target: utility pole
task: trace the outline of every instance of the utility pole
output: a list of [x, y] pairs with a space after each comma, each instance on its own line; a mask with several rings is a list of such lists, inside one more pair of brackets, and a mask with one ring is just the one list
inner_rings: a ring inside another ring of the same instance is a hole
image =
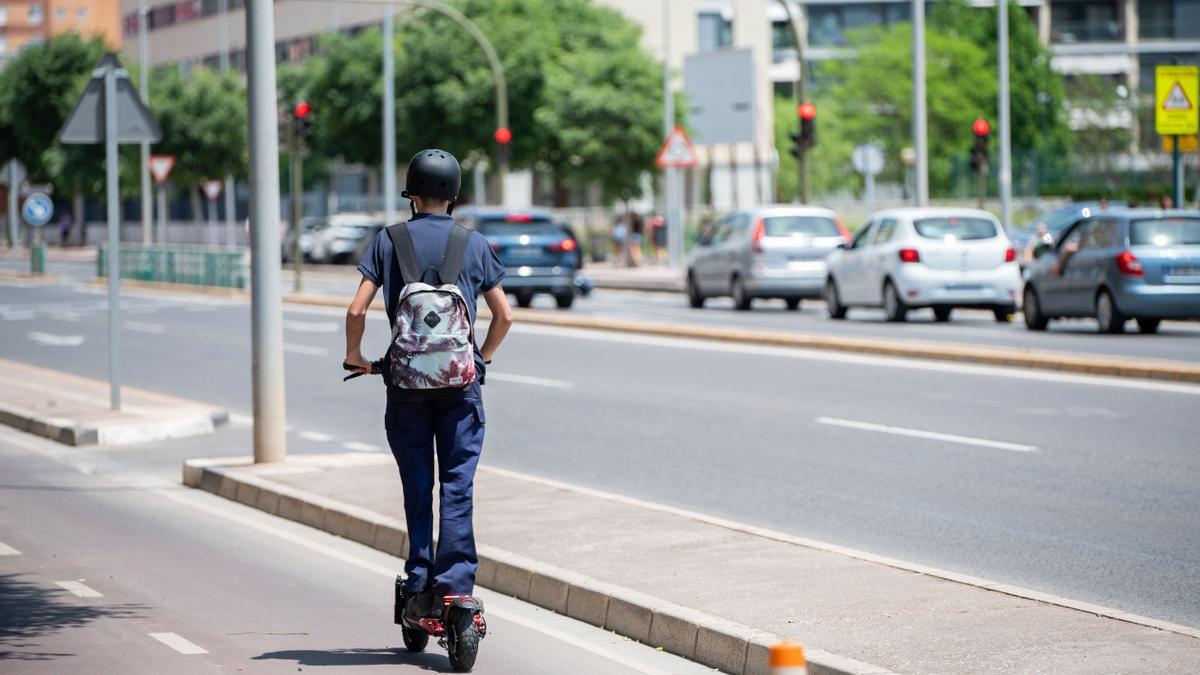
[[290, 181], [292, 201], [291, 217], [294, 240], [292, 268], [294, 280], [293, 289], [295, 293], [302, 293], [302, 271], [303, 263], [300, 245], [300, 238], [302, 231], [300, 223], [302, 218], [303, 200], [302, 162], [298, 130], [298, 121], [293, 113], [287, 117], [287, 143], [290, 156]]
[[1011, 144], [1010, 102], [1008, 0], [997, 0], [998, 12], [998, 54], [999, 88], [998, 112], [999, 130], [999, 193], [1001, 204], [1001, 222], [1006, 231], [1012, 226], [1012, 167]]
[[[680, 168], [669, 167], [664, 170], [665, 206], [668, 231], [668, 260], [671, 267], [677, 269], [682, 266], [684, 244], [683, 201]], [[663, 92], [664, 114], [663, 122], [664, 138], [671, 134], [675, 126], [674, 96], [672, 91], [670, 0], [663, 0]]]
[[120, 392], [121, 356], [120, 342], [121, 322], [119, 286], [120, 268], [120, 213], [118, 155], [118, 143], [116, 66], [110, 66], [105, 69], [103, 77], [104, 97], [103, 117], [105, 133], [107, 223], [108, 237], [107, 260], [109, 319], [109, 340], [110, 402], [112, 411], [120, 410], [121, 398]]
[[[152, 186], [149, 166], [150, 146], [149, 141], [143, 141], [140, 145], [141, 173], [141, 217], [143, 232], [143, 244], [149, 244], [152, 240], [153, 219]], [[150, 68], [147, 29], [148, 11], [145, 0], [140, 0], [138, 12], [139, 86], [139, 92], [143, 102], [149, 107], [148, 77]], [[86, 227], [86, 223], [80, 223], [80, 227]]]
[[[224, 178], [225, 218], [225, 242], [227, 246], [236, 246], [236, 196], [235, 191], [236, 183], [232, 174], [227, 174]], [[230, 67], [229, 52], [230, 51], [228, 29], [228, 0], [220, 0], [219, 7], [220, 37], [221, 45], [219, 66], [222, 73], [226, 72]]]
[[924, 26], [924, 0], [912, 0], [913, 64], [913, 79], [912, 130], [916, 155], [915, 176], [916, 206], [927, 206], [929, 202], [927, 122], [926, 115], [925, 35]]
[[254, 459], [256, 463], [281, 461], [286, 457], [284, 366], [280, 272], [278, 152], [274, 9], [272, 0], [246, 0], [247, 73], [249, 114], [249, 181], [251, 189], [250, 214], [252, 294], [252, 378]]
[[396, 193], [395, 99], [394, 88], [394, 3], [389, 1], [385, 6], [383, 29], [383, 140], [384, 224], [386, 228], [394, 223], [395, 216], [394, 212]]

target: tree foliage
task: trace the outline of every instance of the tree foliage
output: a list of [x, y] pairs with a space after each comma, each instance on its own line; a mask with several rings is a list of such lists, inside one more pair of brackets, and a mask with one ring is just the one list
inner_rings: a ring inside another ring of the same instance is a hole
[[245, 175], [247, 159], [247, 124], [245, 88], [240, 78], [231, 72], [219, 73], [207, 68], [196, 68], [186, 74], [173, 66], [156, 70], [150, 82], [150, 108], [163, 133], [163, 141], [153, 146], [153, 153], [174, 155], [177, 160], [170, 178], [179, 185], [196, 185], [205, 179], [219, 178], [231, 174], [237, 177]]

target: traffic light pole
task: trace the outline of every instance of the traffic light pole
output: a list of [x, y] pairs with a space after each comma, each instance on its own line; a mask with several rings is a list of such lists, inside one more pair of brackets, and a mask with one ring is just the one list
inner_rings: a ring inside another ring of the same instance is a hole
[[[793, 94], [796, 105], [804, 104], [805, 69], [804, 48], [806, 36], [800, 25], [799, 18], [795, 13], [788, 0], [779, 0], [787, 15], [793, 39], [793, 45], [797, 53], [798, 70], [796, 79], [793, 83]], [[807, 168], [807, 149], [802, 148], [797, 158], [798, 166], [798, 198], [801, 203], [807, 203], [809, 199], [809, 180]]]
[[302, 160], [300, 144], [297, 132], [297, 124], [293, 116], [288, 115], [288, 142], [290, 153], [291, 190], [292, 198], [292, 226], [294, 238], [293, 259], [293, 268], [294, 278], [293, 289], [296, 294], [302, 292], [302, 279], [303, 263], [301, 243], [301, 223], [303, 207], [302, 180]]
[[1001, 223], [1006, 229], [1012, 227], [1012, 167], [1011, 144], [1010, 105], [1008, 0], [998, 0], [998, 59], [999, 81], [998, 107], [999, 137], [999, 193], [1001, 204]]
[[[140, 183], [141, 215], [143, 230], [143, 244], [150, 244], [152, 240], [153, 217], [152, 194], [152, 185], [149, 166], [150, 143], [144, 140], [140, 145], [140, 160], [141, 166]], [[148, 9], [145, 0], [140, 0], [138, 11], [139, 86], [139, 92], [142, 100], [149, 107], [148, 77], [150, 68], [147, 31]], [[86, 223], [80, 223], [79, 226], [86, 228]]]
[[988, 171], [988, 164], [985, 158], [979, 164], [977, 171], [977, 208], [982, 209], [984, 208], [986, 192], [986, 182]]

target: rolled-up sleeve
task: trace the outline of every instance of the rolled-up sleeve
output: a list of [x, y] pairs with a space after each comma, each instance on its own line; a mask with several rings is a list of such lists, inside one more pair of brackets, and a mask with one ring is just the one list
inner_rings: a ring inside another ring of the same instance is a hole
[[380, 231], [363, 256], [357, 267], [361, 274], [377, 286], [383, 286], [383, 251], [382, 238], [387, 235], [385, 231]]

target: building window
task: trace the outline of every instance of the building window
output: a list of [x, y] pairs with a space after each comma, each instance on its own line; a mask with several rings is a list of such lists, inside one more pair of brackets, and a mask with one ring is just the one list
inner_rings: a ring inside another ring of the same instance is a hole
[[76, 17], [78, 20], [82, 20], [86, 19], [89, 10], [85, 7], [81, 6], [76, 9]]
[[1059, 43], [1109, 42], [1124, 41], [1125, 33], [1121, 8], [1119, 3], [1114, 0], [1063, 0], [1054, 2], [1051, 7], [1051, 24], [1052, 42]]
[[1166, 39], [1200, 39], [1200, 0], [1138, 0], [1139, 24], [1139, 37], [1147, 40]]
[[703, 51], [726, 48], [732, 46], [732, 21], [719, 12], [702, 12], [697, 15], [698, 31], [699, 29], [698, 50]]
[[54, 15], [55, 21], [61, 21], [65, 19], [67, 14], [67, 10], [65, 6], [60, 5], [55, 8]]
[[808, 5], [809, 31], [809, 44], [818, 47], [831, 47], [847, 45], [846, 32], [860, 28], [888, 26], [909, 21], [911, 14], [911, 7], [906, 3], [878, 3], [874, 4]]
[[44, 20], [44, 13], [42, 5], [38, 4], [29, 5], [28, 16], [28, 24], [34, 26], [41, 25]]

